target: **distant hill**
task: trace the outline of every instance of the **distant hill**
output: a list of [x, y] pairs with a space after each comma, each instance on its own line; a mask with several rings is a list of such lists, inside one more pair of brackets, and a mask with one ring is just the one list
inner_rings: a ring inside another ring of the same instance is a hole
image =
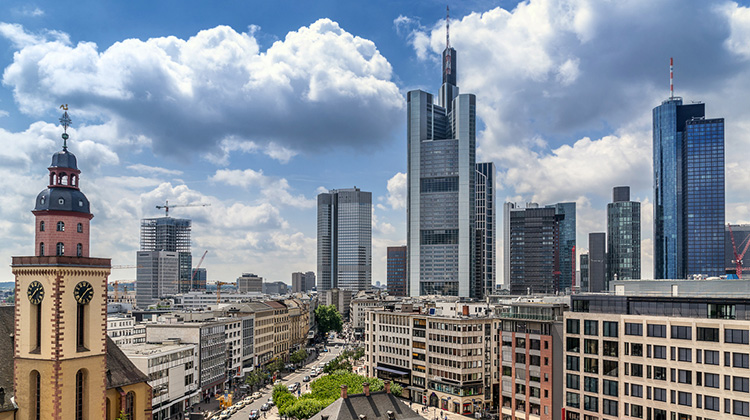
[[15, 286], [15, 282], [0, 282], [0, 290], [7, 289], [13, 289]]

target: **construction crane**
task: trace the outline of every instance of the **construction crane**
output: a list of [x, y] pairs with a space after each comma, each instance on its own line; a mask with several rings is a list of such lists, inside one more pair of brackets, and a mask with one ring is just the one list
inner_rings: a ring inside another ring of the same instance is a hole
[[194, 280], [198, 270], [203, 262], [207, 253], [209, 253], [207, 249], [202, 256], [199, 262], [193, 271], [191, 278], [191, 290], [194, 290], [195, 288], [194, 284]]
[[222, 285], [231, 284], [231, 283], [219, 281], [218, 281], [215, 283], [217, 287], [217, 306], [220, 302], [220, 293], [221, 287]]
[[180, 207], [204, 207], [212, 205], [210, 204], [197, 204], [169, 205], [168, 200], [166, 200], [164, 205], [156, 205], [157, 210], [158, 209], [165, 209], [165, 216], [168, 217], [169, 208]]
[[[730, 234], [731, 241], [733, 249], [734, 258], [735, 259], [731, 261], [736, 264], [736, 273], [739, 279], [743, 278], [742, 277], [743, 265], [743, 260], [744, 256], [750, 245], [750, 234], [745, 239], [745, 243], [744, 247], [742, 251], [738, 253], [738, 249], [735, 243], [735, 240], [731, 226], [731, 224], [727, 224]], [[739, 245], [742, 246], [742, 244]]]

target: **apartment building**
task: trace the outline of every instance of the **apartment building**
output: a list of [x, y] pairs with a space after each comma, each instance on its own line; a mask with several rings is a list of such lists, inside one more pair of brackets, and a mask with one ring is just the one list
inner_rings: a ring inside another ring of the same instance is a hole
[[491, 316], [469, 316], [468, 306], [461, 315], [443, 315], [433, 308], [430, 314], [415, 310], [412, 304], [391, 304], [382, 309], [377, 309], [367, 312], [365, 331], [367, 372], [380, 378], [394, 381], [402, 385], [406, 391], [405, 395], [413, 401], [461, 414], [472, 415], [492, 408], [492, 396], [493, 382], [498, 383], [491, 371], [493, 347], [498, 345], [494, 334], [500, 327], [500, 321]]
[[219, 318], [219, 320], [225, 321], [224, 326], [224, 330], [226, 346], [226, 368], [228, 380], [238, 381], [242, 380], [243, 376], [242, 369], [243, 365], [242, 361], [243, 355], [243, 318], [233, 317], [231, 318]]
[[[750, 299], [736, 297], [736, 287], [717, 281], [713, 288], [713, 295], [675, 296], [668, 294], [661, 296], [589, 295], [572, 296], [571, 311], [565, 314], [565, 420], [631, 419], [678, 420], [742, 419], [750, 416]], [[676, 294], [678, 285], [674, 284], [672, 294]], [[728, 288], [721, 290], [721, 284], [726, 284]]]
[[145, 343], [146, 339], [146, 330], [144, 325], [140, 324], [136, 324], [135, 320], [132, 315], [117, 313], [107, 315], [107, 334], [114, 342], [120, 346], [130, 344]]
[[254, 364], [256, 367], [267, 363], [273, 358], [274, 352], [274, 317], [274, 308], [261, 302], [251, 302], [246, 304], [255, 314], [254, 339], [254, 352], [255, 356]]
[[273, 341], [273, 359], [288, 360], [290, 344], [290, 328], [289, 309], [280, 301], [266, 301], [265, 304], [273, 309], [274, 330]]

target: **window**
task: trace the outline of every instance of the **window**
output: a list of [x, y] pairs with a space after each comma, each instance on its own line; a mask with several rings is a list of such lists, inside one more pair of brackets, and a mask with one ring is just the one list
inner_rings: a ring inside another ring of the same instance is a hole
[[704, 381], [705, 387], [714, 388], [718, 389], [719, 387], [720, 389], [720, 376], [717, 374], [708, 373], [704, 373]]
[[78, 351], [85, 350], [85, 305], [77, 304], [77, 341]]
[[731, 304], [708, 304], [708, 317], [714, 319], [736, 319], [735, 305]]
[[596, 412], [598, 412], [598, 398], [585, 395], [584, 396], [584, 410]]
[[749, 339], [748, 330], [730, 329], [726, 328], [725, 331], [725, 343], [748, 344], [750, 343]]
[[603, 369], [602, 374], [608, 376], [617, 377], [618, 375], [618, 362], [616, 361], [604, 360], [603, 363]]
[[654, 374], [654, 379], [657, 380], [665, 380], [666, 382], [667, 376], [666, 371], [666, 367], [654, 366], [653, 370]]
[[678, 382], [680, 383], [687, 384], [691, 384], [692, 382], [692, 371], [684, 370], [680, 369], [679, 371], [678, 369]]
[[584, 342], [584, 351], [586, 354], [590, 354], [597, 355], [598, 353], [598, 340], [585, 339]]
[[618, 324], [617, 322], [607, 321], [603, 321], [603, 336], [608, 337], [618, 337]]
[[678, 348], [678, 361], [691, 362], [692, 360], [692, 350], [689, 348]]
[[681, 392], [682, 391], [678, 392], [678, 404], [681, 405], [688, 406], [692, 406], [692, 395], [691, 393]]
[[704, 399], [704, 408], [707, 410], [716, 411], [720, 411], [720, 407], [719, 398], [710, 396], [705, 396]]
[[612, 396], [617, 397], [618, 395], [618, 383], [619, 382], [610, 380], [604, 379], [602, 383], [602, 391], [604, 395]]
[[718, 351], [705, 350], [704, 353], [704, 363], [706, 364], [713, 365], [717, 365], [717, 367], [720, 363], [720, 356]]
[[126, 418], [131, 419], [133, 414], [134, 414], [135, 400], [135, 394], [132, 390], [126, 394], [125, 401], [125, 406], [123, 410], [126, 417]]
[[567, 319], [566, 322], [566, 332], [569, 334], [580, 334], [580, 320], [578, 319]]
[[643, 385], [631, 384], [631, 396], [634, 397], [642, 398], [643, 396]]
[[576, 408], [580, 408], [580, 395], [576, 393], [567, 392], [566, 395], [566, 405], [569, 407]]
[[78, 223], [77, 226], [77, 232], [79, 233], [83, 233], [83, 228], [82, 223]]
[[631, 355], [633, 356], [642, 357], [643, 355], [643, 344], [637, 343], [633, 343], [630, 345], [631, 349]]
[[584, 377], [584, 391], [594, 393], [598, 393], [598, 378], [590, 377]]
[[84, 420], [85, 408], [84, 404], [85, 386], [85, 373], [81, 368], [76, 374], [75, 402], [75, 420]]
[[584, 320], [584, 334], [587, 335], [598, 335], [598, 321], [596, 320]]
[[697, 327], [697, 341], [719, 342], [719, 328], [711, 328]]
[[602, 399], [602, 413], [606, 415], [617, 416], [618, 416], [618, 405], [617, 401], [610, 400], [606, 399]]
[[605, 356], [614, 357], [618, 357], [618, 342], [614, 341], [603, 341], [603, 355]]
[[634, 418], [643, 418], [643, 406], [632, 404], [630, 410], [630, 416]]
[[643, 325], [639, 323], [625, 323], [625, 335], [628, 335], [643, 336]]
[[61, 232], [65, 230], [64, 222], [60, 221], [58, 221], [57, 226], [57, 231], [61, 231]]
[[590, 358], [584, 358], [584, 372], [598, 374], [598, 359]]
[[566, 356], [566, 368], [567, 370], [578, 371], [580, 370], [580, 358], [576, 356]]
[[56, 248], [56, 255], [59, 256], [63, 256], [64, 254], [64, 245], [62, 242], [58, 242]]
[[749, 380], [748, 378], [740, 377], [735, 377], [737, 376], [733, 377], [733, 390], [747, 393], [750, 392], [750, 387]]
[[733, 367], [746, 368], [750, 368], [750, 364], [749, 355], [744, 353], [733, 353]]
[[579, 375], [570, 374], [566, 374], [566, 384], [567, 388], [572, 389], [579, 390], [580, 388], [580, 379]]
[[666, 346], [654, 346], [654, 358], [659, 359], [666, 359]]
[[40, 256], [44, 256], [45, 254], [45, 246], [43, 242], [41, 242], [40, 245]]
[[666, 402], [667, 400], [667, 393], [666, 389], [662, 388], [654, 388], [653, 391], [653, 399], [656, 401]]
[[580, 352], [580, 340], [579, 338], [571, 337], [567, 337], [566, 340], [566, 350], [569, 352], [576, 352], [576, 353]]
[[654, 409], [654, 415], [653, 419], [656, 420], [667, 420], [667, 414], [666, 410], [660, 409]]
[[80, 243], [78, 244], [77, 245], [77, 257], [82, 257], [82, 244]]
[[41, 232], [45, 231], [45, 223], [46, 222], [42, 221], [41, 220], [39, 229]]
[[631, 363], [631, 376], [639, 377], [643, 377], [643, 365], [641, 364], [637, 364], [633, 363], [632, 365]]
[[654, 324], [647, 324], [647, 335], [650, 337], [657, 337], [666, 338], [666, 325]]
[[750, 416], [750, 403], [747, 401], [737, 400], [733, 400], [733, 414], [748, 417]]
[[30, 376], [30, 398], [32, 405], [30, 408], [31, 414], [30, 418], [36, 420], [41, 420], [41, 379], [40, 374], [37, 370], [32, 370]]
[[671, 338], [673, 339], [692, 340], [692, 327], [688, 326], [677, 326], [673, 325], [671, 328]]

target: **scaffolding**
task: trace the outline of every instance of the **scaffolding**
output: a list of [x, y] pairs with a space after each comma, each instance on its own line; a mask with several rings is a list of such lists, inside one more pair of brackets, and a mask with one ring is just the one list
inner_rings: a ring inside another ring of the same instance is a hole
[[152, 251], [191, 252], [191, 219], [178, 219], [170, 217], [161, 217], [157, 218], [141, 219], [140, 251]]

